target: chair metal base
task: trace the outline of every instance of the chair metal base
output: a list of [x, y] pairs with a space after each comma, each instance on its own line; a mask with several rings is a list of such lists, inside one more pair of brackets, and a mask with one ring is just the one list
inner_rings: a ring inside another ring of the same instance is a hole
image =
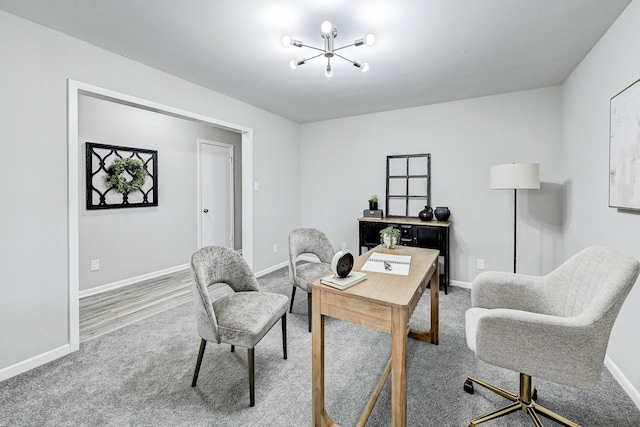
[[529, 375], [520, 373], [520, 391], [518, 396], [509, 392], [473, 377], [467, 377], [464, 388], [468, 393], [473, 394], [473, 382], [513, 402], [511, 404], [490, 413], [474, 419], [470, 421], [470, 427], [473, 427], [490, 420], [495, 419], [519, 410], [528, 415], [536, 427], [544, 427], [538, 416], [538, 414], [555, 421], [567, 427], [580, 427], [580, 426], [548, 409], [536, 403], [534, 398], [537, 397], [537, 393]]

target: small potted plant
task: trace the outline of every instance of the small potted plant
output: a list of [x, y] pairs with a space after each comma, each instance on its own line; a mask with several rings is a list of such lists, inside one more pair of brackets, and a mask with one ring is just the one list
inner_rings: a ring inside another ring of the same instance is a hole
[[395, 228], [392, 226], [388, 226], [380, 231], [381, 241], [387, 248], [391, 248], [395, 247], [398, 243], [400, 239], [401, 234], [399, 229]]
[[377, 195], [372, 195], [370, 199], [369, 200], [369, 209], [372, 210], [377, 210], [378, 208], [378, 199]]

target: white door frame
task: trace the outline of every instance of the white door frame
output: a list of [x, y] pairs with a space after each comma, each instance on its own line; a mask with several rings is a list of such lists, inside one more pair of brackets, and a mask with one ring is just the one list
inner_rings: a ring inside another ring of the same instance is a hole
[[[73, 80], [69, 78], [67, 91], [68, 99], [68, 248], [69, 302], [69, 344], [55, 354], [54, 359], [79, 349], [79, 211], [80, 207], [79, 168], [80, 143], [78, 132], [78, 99], [80, 95], [90, 96], [109, 101], [206, 124], [241, 134], [242, 154], [242, 236], [243, 256], [251, 268], [253, 267], [253, 135], [252, 129], [191, 112]], [[22, 368], [28, 369], [47, 362], [48, 355], [40, 360], [33, 360]]]
[[230, 204], [229, 208], [230, 212], [230, 219], [231, 235], [230, 237], [234, 250], [235, 248], [234, 240], [235, 236], [235, 208], [234, 210], [235, 196], [234, 163], [235, 159], [234, 146], [231, 144], [221, 142], [217, 142], [199, 138], [197, 140], [197, 158], [198, 196], [197, 200], [198, 210], [198, 248], [202, 248], [202, 212], [203, 208], [202, 201], [202, 145], [209, 145], [229, 148], [231, 152], [230, 188]]

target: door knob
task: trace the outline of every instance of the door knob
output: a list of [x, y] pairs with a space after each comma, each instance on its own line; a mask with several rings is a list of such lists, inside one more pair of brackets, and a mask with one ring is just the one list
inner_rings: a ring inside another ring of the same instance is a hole
[[203, 208], [203, 212], [205, 213], [208, 213], [209, 211], [209, 210], [205, 208], [204, 210]]

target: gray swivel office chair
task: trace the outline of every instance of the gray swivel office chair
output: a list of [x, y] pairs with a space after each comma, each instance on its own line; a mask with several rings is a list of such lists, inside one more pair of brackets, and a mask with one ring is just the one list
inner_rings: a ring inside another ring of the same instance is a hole
[[490, 364], [520, 372], [520, 388], [518, 396], [473, 377], [467, 377], [464, 389], [472, 394], [474, 382], [514, 402], [508, 406], [469, 422], [473, 426], [518, 410], [528, 413], [535, 426], [542, 426], [538, 414], [568, 426], [578, 425], [534, 402], [538, 395], [530, 377], [536, 376], [550, 381], [583, 389], [592, 388], [599, 380], [611, 330], [622, 304], [636, 281], [639, 271], [638, 260], [603, 247], [591, 247], [581, 251], [549, 274], [543, 277], [497, 272], [483, 272], [475, 278], [471, 293], [472, 307], [466, 313], [466, 334], [468, 347], [473, 350], [478, 358]]
[[[288, 300], [286, 296], [273, 293], [261, 292], [254, 274], [242, 256], [230, 248], [209, 246], [201, 249], [193, 254], [191, 259], [192, 279], [197, 321], [197, 327], [201, 342], [191, 387], [195, 387], [207, 341], [230, 344], [232, 353], [236, 346], [248, 348], [248, 366], [250, 397], [250, 406], [255, 406], [254, 355], [254, 347], [261, 340], [277, 321], [281, 318], [283, 350], [283, 358], [287, 360], [286, 331], [286, 315]], [[212, 300], [210, 293], [220, 290], [214, 288], [224, 288], [227, 292], [221, 292], [222, 296]]]
[[[292, 311], [296, 288], [300, 288], [307, 293], [308, 317], [308, 329], [311, 333], [312, 313], [312, 285], [314, 281], [332, 273], [331, 265], [332, 259], [335, 253], [330, 241], [322, 231], [314, 228], [298, 228], [290, 232], [289, 237], [289, 272], [290, 282], [293, 287], [292, 292], [289, 312], [291, 313]], [[300, 265], [296, 265], [298, 257], [302, 254], [313, 254], [318, 257], [320, 262], [310, 262]]]

